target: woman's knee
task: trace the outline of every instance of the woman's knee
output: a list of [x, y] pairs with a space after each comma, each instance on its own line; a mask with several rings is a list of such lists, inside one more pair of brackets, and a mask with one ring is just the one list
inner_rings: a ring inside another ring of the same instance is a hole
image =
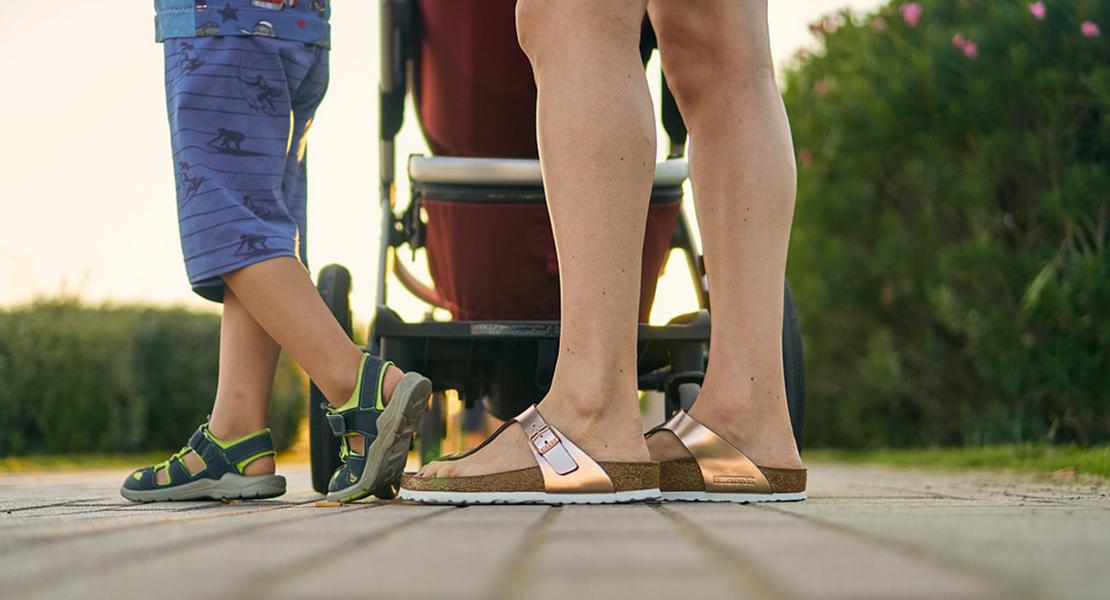
[[518, 0], [516, 7], [516, 21], [519, 45], [534, 64], [551, 56], [565, 55], [565, 50], [572, 45], [583, 46], [594, 46], [634, 49], [638, 46], [647, 0]]
[[774, 83], [774, 71], [766, 28], [765, 3], [748, 0], [650, 0], [649, 13], [659, 44], [663, 67], [669, 86], [680, 103], [687, 106], [694, 104], [707, 91], [731, 84], [747, 88], [766, 83]]

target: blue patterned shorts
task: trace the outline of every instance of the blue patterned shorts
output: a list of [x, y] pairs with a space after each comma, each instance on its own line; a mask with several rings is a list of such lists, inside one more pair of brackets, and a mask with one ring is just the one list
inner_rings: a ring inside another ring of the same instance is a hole
[[297, 42], [245, 36], [199, 38], [177, 38], [165, 40], [166, 90], [176, 177], [179, 227], [186, 268], [194, 291], [209, 300], [222, 301], [224, 286], [221, 275], [278, 256], [296, 257], [306, 264], [306, 137], [315, 112], [324, 97], [328, 82], [328, 50]]

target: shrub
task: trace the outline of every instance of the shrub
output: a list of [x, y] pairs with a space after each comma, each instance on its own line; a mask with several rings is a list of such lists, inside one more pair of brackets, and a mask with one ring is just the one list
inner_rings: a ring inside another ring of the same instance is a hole
[[[211, 408], [215, 393], [218, 364], [219, 316], [175, 310], [132, 308], [88, 308], [69, 303], [44, 303], [0, 313], [0, 455], [126, 452], [171, 449], [182, 446]], [[284, 448], [292, 444], [306, 404], [306, 382], [297, 367], [283, 355], [272, 395], [270, 421], [277, 447]]]
[[1110, 119], [1110, 42], [1092, 24], [1110, 27], [1110, 2], [1045, 1], [1043, 19], [1027, 1], [924, 0], [918, 3], [895, 2], [874, 15], [837, 14], [814, 27], [823, 49], [797, 58], [785, 75], [785, 93], [799, 161], [799, 193], [789, 268], [806, 334], [810, 444], [843, 446], [995, 443], [1029, 441], [1110, 441]]

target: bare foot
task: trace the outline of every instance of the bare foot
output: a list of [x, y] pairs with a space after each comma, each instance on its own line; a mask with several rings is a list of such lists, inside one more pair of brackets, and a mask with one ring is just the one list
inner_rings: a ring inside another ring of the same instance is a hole
[[[642, 436], [642, 428], [634, 397], [621, 401], [612, 396], [599, 396], [608, 399], [606, 403], [586, 408], [584, 404], [566, 400], [570, 395], [552, 395], [538, 405], [545, 420], [595, 460], [601, 462], [645, 462], [650, 460], [646, 445]], [[521, 426], [513, 424], [479, 452], [460, 460], [431, 462], [417, 473], [421, 477], [477, 476], [522, 469], [537, 466]]]
[[[757, 410], [745, 409], [742, 403], [731, 397], [727, 403], [717, 403], [704, 390], [689, 412], [691, 416], [743, 452], [756, 464], [764, 467], [794, 469], [803, 468], [785, 407], [785, 399], [781, 400], [783, 409], [762, 416]], [[691, 454], [672, 432], [662, 431], [649, 436], [647, 443], [652, 459], [661, 462], [691, 458]]]

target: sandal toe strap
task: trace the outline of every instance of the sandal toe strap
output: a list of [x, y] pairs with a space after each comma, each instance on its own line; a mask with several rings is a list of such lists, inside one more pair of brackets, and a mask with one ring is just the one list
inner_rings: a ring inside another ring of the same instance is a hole
[[173, 456], [168, 460], [167, 473], [168, 479], [166, 485], [172, 485], [189, 482], [197, 477], [190, 474], [181, 461], [177, 456]]
[[535, 404], [514, 419], [523, 429], [529, 441], [529, 446], [541, 470], [543, 477], [545, 490], [550, 493], [613, 493], [615, 489], [612, 480], [600, 465], [579, 448], [564, 435], [546, 422]]

